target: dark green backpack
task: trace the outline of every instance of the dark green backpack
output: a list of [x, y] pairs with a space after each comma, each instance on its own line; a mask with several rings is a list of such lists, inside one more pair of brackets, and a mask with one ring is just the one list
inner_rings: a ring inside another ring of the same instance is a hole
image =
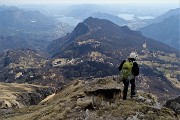
[[122, 70], [120, 72], [120, 80], [130, 80], [134, 78], [134, 75], [132, 73], [133, 62], [131, 62], [127, 60], [124, 64], [123, 63]]

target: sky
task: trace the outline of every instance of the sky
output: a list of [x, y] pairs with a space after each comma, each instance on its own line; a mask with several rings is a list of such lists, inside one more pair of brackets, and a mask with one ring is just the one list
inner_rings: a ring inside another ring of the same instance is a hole
[[127, 4], [125, 3], [130, 4], [147, 4], [151, 3], [154, 4], [152, 3], [163, 4], [168, 4], [166, 5], [170, 4], [178, 6], [180, 6], [180, 0], [0, 0], [0, 5], [25, 5], [29, 4], [33, 5], [48, 4], [54, 5], [52, 4]]

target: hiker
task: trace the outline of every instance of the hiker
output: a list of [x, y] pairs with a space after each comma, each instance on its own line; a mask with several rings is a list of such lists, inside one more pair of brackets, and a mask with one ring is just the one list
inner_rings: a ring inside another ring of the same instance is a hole
[[125, 100], [127, 99], [127, 95], [129, 83], [131, 84], [131, 99], [133, 96], [134, 98], [136, 94], [135, 91], [135, 76], [138, 76], [139, 72], [139, 67], [137, 63], [135, 61], [137, 58], [137, 54], [133, 52], [132, 52], [127, 60], [123, 60], [118, 69], [119, 69], [120, 73], [120, 78], [124, 85], [123, 95], [123, 99]]

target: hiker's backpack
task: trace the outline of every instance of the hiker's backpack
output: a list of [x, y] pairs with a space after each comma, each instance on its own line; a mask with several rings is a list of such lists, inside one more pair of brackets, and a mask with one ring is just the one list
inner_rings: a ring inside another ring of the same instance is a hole
[[135, 77], [134, 76], [132, 73], [133, 62], [131, 62], [127, 60], [126, 59], [126, 63], [125, 61], [122, 67], [122, 70], [120, 72], [120, 80], [131, 80]]

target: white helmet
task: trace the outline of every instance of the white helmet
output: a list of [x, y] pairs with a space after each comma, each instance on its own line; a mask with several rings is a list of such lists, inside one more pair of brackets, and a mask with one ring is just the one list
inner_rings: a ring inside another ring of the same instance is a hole
[[132, 58], [137, 59], [138, 55], [134, 52], [130, 53], [129, 59], [130, 58]]

